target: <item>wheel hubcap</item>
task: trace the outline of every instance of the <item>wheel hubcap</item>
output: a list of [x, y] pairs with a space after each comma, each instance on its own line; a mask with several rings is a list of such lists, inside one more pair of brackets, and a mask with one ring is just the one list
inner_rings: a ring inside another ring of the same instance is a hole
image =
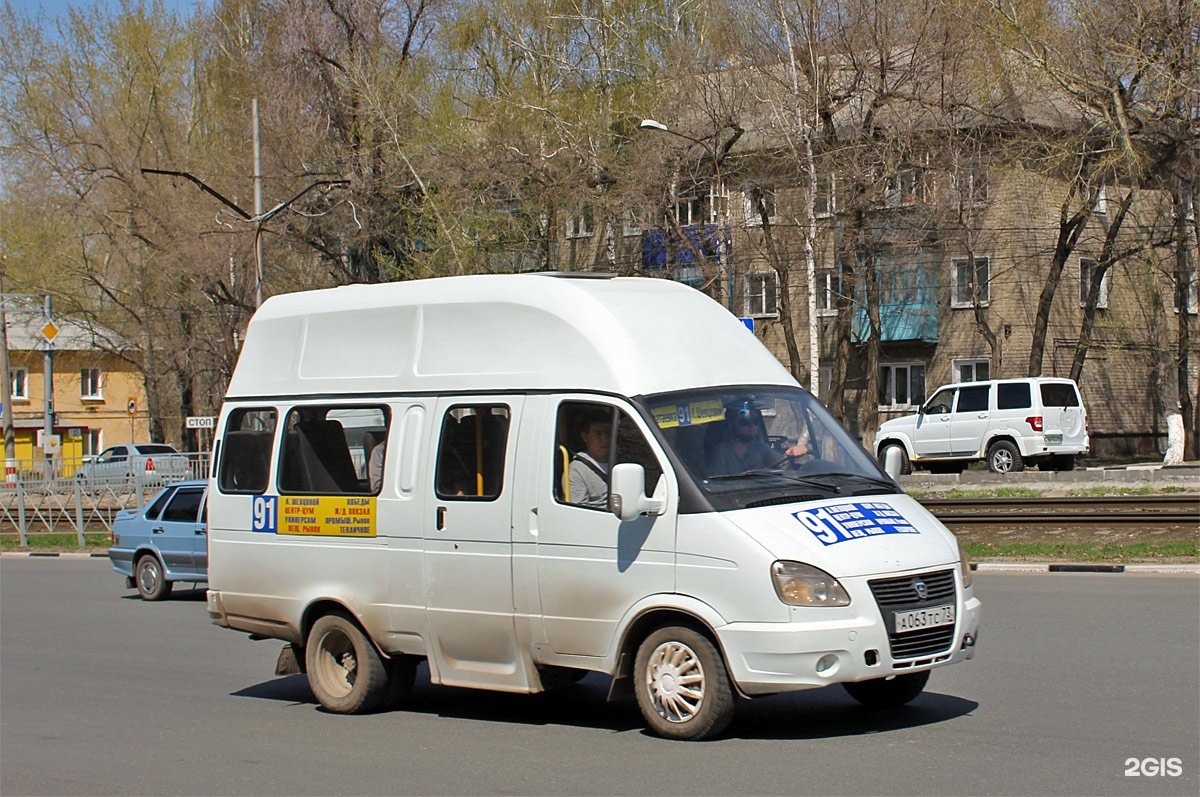
[[345, 696], [354, 688], [357, 672], [357, 662], [353, 643], [345, 634], [331, 630], [323, 636], [320, 642], [320, 651], [318, 665], [321, 681], [329, 691], [340, 697]]
[[1006, 472], [1012, 467], [1012, 458], [1009, 452], [1003, 450], [999, 450], [993, 456], [993, 461], [996, 472]]
[[150, 593], [154, 591], [157, 586], [159, 578], [157, 565], [152, 560], [145, 560], [139, 570], [140, 584], [145, 592]]
[[704, 696], [704, 672], [698, 657], [691, 648], [681, 643], [673, 641], [661, 644], [650, 656], [645, 675], [647, 688], [657, 715], [670, 722], [681, 723], [689, 721], [700, 711]]

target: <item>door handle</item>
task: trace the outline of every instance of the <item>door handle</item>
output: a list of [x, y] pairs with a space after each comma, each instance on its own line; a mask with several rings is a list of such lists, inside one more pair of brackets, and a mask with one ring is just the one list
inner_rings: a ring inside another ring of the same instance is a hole
[[446, 506], [438, 506], [436, 512], [436, 530], [440, 531], [444, 530], [445, 524], [445, 518]]
[[206, 528], [199, 528], [194, 531], [195, 535], [205, 535], [208, 533], [207, 532]]
[[152, 533], [155, 534], [160, 534], [164, 533], [164, 529], [161, 527], [154, 527], [156, 528], [152, 528]]

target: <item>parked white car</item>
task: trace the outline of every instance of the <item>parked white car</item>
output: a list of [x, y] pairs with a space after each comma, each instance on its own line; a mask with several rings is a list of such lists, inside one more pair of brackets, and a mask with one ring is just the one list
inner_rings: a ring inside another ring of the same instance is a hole
[[952, 384], [938, 388], [916, 414], [883, 422], [875, 436], [875, 449], [880, 461], [885, 463], [889, 447], [901, 450], [901, 473], [910, 473], [913, 466], [924, 467], [934, 472], [960, 472], [971, 462], [985, 460], [990, 471], [997, 473], [1018, 472], [1032, 462], [1044, 470], [1072, 470], [1077, 456], [1090, 451], [1088, 420], [1077, 385], [1069, 379], [1038, 377]]
[[192, 478], [191, 465], [189, 458], [168, 444], [131, 444], [110, 446], [92, 460], [83, 464], [76, 473], [76, 479], [89, 488], [126, 482], [137, 479], [159, 483], [167, 483]]

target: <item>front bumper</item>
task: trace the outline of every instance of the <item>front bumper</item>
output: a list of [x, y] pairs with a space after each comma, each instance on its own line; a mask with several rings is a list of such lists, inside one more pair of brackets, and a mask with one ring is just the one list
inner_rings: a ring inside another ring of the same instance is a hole
[[[980, 627], [980, 603], [971, 590], [959, 588], [953, 636], [944, 650], [909, 658], [893, 658], [887, 628], [877, 604], [857, 590], [859, 597], [843, 609], [811, 609], [795, 612], [792, 623], [734, 623], [715, 629], [725, 654], [731, 677], [744, 695], [760, 695], [822, 687], [836, 683], [861, 681], [929, 669], [974, 658]], [[821, 617], [820, 612], [837, 612], [839, 616]]]

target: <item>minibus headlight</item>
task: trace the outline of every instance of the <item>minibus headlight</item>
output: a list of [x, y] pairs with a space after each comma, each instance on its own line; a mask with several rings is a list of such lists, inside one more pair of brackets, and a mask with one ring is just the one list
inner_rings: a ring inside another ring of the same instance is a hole
[[850, 597], [838, 580], [822, 570], [807, 564], [791, 561], [776, 561], [772, 566], [772, 574], [774, 586], [779, 598], [787, 605], [812, 607], [827, 606], [845, 606], [850, 604]]
[[973, 573], [965, 550], [961, 541], [956, 536], [956, 540], [960, 562], [960, 568], [963, 586], [970, 587], [972, 583]]

